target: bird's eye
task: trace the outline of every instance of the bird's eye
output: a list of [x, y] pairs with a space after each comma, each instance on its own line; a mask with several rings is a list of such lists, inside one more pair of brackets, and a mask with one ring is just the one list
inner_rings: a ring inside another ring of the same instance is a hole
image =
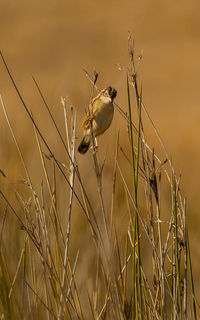
[[108, 96], [108, 91], [105, 91], [104, 94], [106, 96]]

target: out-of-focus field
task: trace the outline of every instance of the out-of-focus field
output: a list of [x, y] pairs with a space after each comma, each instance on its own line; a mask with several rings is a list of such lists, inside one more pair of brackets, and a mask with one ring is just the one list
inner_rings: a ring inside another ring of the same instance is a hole
[[[77, 144], [80, 140], [82, 135], [80, 122], [91, 96], [91, 85], [84, 75], [83, 68], [91, 72], [95, 68], [99, 73], [98, 86], [101, 88], [112, 84], [118, 91], [116, 102], [127, 112], [126, 81], [125, 69], [129, 62], [127, 50], [128, 30], [132, 33], [135, 40], [136, 53], [143, 56], [138, 72], [143, 88], [143, 100], [162, 138], [176, 169], [176, 173], [182, 172], [182, 181], [181, 185], [182, 195], [187, 197], [188, 221], [190, 233], [195, 280], [199, 279], [200, 250], [198, 245], [199, 241], [200, 175], [200, 107], [200, 92], [199, 88], [200, 76], [200, 1], [138, 1], [129, 0], [119, 1], [84, 1], [50, 0], [18, 1], [0, 0], [0, 48], [14, 76], [20, 91], [38, 123], [60, 161], [65, 162], [64, 153], [42, 103], [31, 76], [36, 79], [64, 135], [63, 111], [60, 102], [60, 96], [68, 96], [69, 100], [78, 111]], [[0, 62], [0, 90], [10, 118], [34, 182], [39, 180], [40, 169], [35, 165], [39, 159], [32, 126], [26, 115], [12, 86], [2, 62]], [[14, 144], [2, 111], [0, 109], [0, 167], [12, 183], [22, 179], [24, 173]], [[107, 158], [105, 166], [105, 190], [110, 184], [109, 179], [113, 175], [109, 171], [109, 164], [113, 159], [117, 132], [120, 128], [122, 141], [126, 131], [125, 125], [116, 111], [112, 126], [105, 135], [105, 139], [99, 138], [100, 149], [99, 153], [102, 161], [105, 153]], [[94, 182], [90, 176], [92, 161], [91, 155], [87, 154], [83, 157], [77, 156], [83, 175], [83, 179], [87, 179], [88, 187], [91, 191]], [[148, 142], [159, 154], [160, 150], [151, 129], [147, 127], [146, 132]], [[5, 189], [3, 176], [1, 183]], [[77, 230], [81, 229], [77, 222]], [[119, 71], [118, 64], [123, 68]]]

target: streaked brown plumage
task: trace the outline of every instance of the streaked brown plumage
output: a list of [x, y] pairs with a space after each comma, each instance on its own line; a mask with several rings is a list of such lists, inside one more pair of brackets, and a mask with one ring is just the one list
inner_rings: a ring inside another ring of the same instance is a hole
[[93, 133], [95, 138], [100, 135], [104, 133], [109, 127], [111, 124], [113, 117], [114, 112], [114, 108], [113, 101], [117, 94], [117, 91], [113, 88], [109, 86], [101, 91], [98, 95], [94, 98], [89, 107], [89, 115], [87, 115], [83, 122], [82, 126], [84, 131], [84, 136], [78, 148], [78, 151], [82, 154], [86, 153], [88, 151], [91, 141], [91, 136], [90, 121], [92, 121], [92, 123]]

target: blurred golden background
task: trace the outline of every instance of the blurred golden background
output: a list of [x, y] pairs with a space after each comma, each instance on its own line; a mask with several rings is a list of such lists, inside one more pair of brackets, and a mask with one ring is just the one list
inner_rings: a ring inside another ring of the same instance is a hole
[[[127, 46], [128, 30], [134, 36], [137, 55], [142, 54], [142, 60], [138, 70], [138, 75], [143, 87], [143, 100], [161, 136], [176, 169], [177, 173], [182, 172], [181, 192], [187, 199], [188, 219], [196, 279], [199, 277], [200, 248], [195, 244], [199, 243], [200, 203], [199, 197], [200, 183], [199, 173], [200, 155], [199, 123], [200, 119], [200, 92], [199, 88], [200, 68], [200, 2], [192, 0], [173, 1], [145, 0], [101, 1], [89, 0], [85, 1], [49, 0], [20, 1], [0, 0], [0, 27], [1, 33], [0, 48], [11, 70], [24, 99], [55, 152], [60, 155], [60, 160], [66, 162], [57, 141], [58, 137], [52, 127], [31, 76], [36, 79], [64, 135], [63, 113], [60, 101], [60, 96], [68, 96], [69, 100], [78, 111], [77, 144], [83, 135], [80, 126], [81, 120], [91, 96], [91, 85], [84, 75], [83, 68], [92, 73], [94, 67], [99, 74], [98, 86], [102, 88], [110, 84], [118, 90], [116, 102], [126, 111], [127, 107], [125, 67], [129, 65]], [[10, 118], [19, 141], [29, 169], [34, 172], [38, 151], [29, 141], [35, 140], [32, 126], [25, 113], [13, 88], [1, 60], [0, 65], [0, 90]], [[1, 135], [0, 140], [1, 148], [0, 169], [4, 171], [12, 182], [22, 178], [23, 172], [18, 155], [7, 126], [2, 110], [0, 114]], [[119, 128], [126, 135], [125, 126], [116, 112], [112, 126], [106, 134], [106, 146], [101, 138], [99, 139], [101, 159], [106, 154], [107, 158], [113, 157], [117, 132]], [[85, 180], [92, 169], [87, 166], [92, 157], [87, 155], [84, 157], [78, 156], [79, 163], [84, 170]], [[149, 129], [148, 142], [158, 150], [154, 137]], [[119, 71], [118, 64], [122, 65], [122, 71]], [[110, 167], [104, 167], [109, 172]]]

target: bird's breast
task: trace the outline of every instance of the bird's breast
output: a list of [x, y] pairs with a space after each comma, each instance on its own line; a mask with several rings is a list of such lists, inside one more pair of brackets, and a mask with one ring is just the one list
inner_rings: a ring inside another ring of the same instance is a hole
[[94, 132], [96, 136], [101, 134], [105, 132], [107, 130], [111, 123], [113, 118], [114, 111], [114, 107], [112, 103], [107, 104], [103, 103], [96, 108], [95, 113], [95, 117], [93, 121], [93, 126]]

